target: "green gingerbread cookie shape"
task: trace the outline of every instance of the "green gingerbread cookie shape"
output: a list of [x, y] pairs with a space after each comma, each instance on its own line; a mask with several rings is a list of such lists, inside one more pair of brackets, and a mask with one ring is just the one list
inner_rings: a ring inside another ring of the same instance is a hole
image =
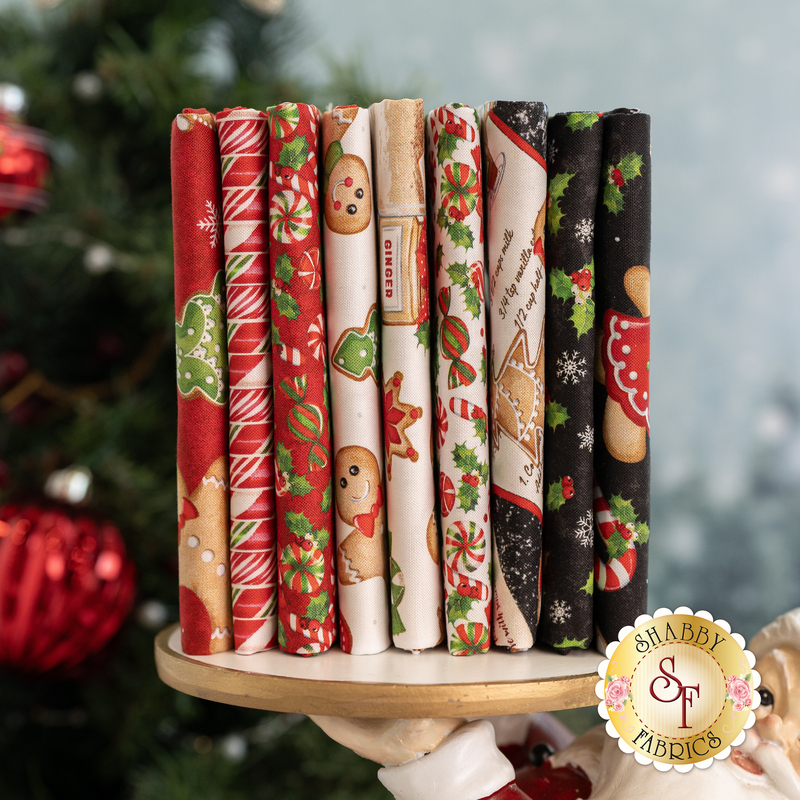
[[379, 325], [376, 304], [372, 304], [369, 314], [364, 326], [359, 328], [348, 328], [342, 334], [334, 347], [331, 359], [333, 367], [346, 376], [360, 382], [370, 377], [377, 383], [377, 361], [379, 342]]
[[224, 405], [226, 401], [226, 382], [227, 356], [224, 321], [225, 317], [223, 298], [224, 294], [222, 273], [218, 273], [208, 293], [197, 293], [187, 301], [182, 318], [176, 325], [177, 386], [182, 396], [189, 398], [201, 394], [216, 405]]

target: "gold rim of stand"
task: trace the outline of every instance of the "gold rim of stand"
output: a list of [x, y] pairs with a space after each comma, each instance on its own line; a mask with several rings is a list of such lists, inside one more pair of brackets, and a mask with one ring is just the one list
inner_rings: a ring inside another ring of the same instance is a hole
[[[541, 677], [534, 680], [510, 680], [440, 683], [413, 683], [349, 680], [344, 666], [336, 680], [294, 677], [247, 670], [248, 662], [259, 657], [225, 654], [226, 667], [213, 662], [216, 656], [189, 657], [170, 646], [170, 638], [178, 626], [174, 625], [160, 632], [155, 639], [155, 659], [159, 677], [172, 688], [200, 698], [233, 705], [272, 711], [331, 716], [377, 718], [481, 717], [557, 710], [590, 706], [597, 703], [595, 687], [599, 679], [596, 669], [603, 657], [597, 652], [581, 654], [578, 674]], [[271, 664], [277, 656], [283, 666], [292, 665], [292, 669], [305, 670], [303, 663], [313, 660], [270, 651]], [[531, 659], [527, 663], [535, 668], [537, 660], [554, 654], [535, 650], [510, 656], [515, 659]], [[408, 656], [418, 674], [418, 666], [427, 653]], [[455, 658], [441, 650], [428, 652], [435, 658]], [[349, 659], [380, 659], [383, 653], [371, 656], [345, 656]], [[490, 658], [491, 654], [470, 657], [476, 659]], [[572, 655], [555, 655], [559, 659], [570, 659]], [[323, 659], [328, 653], [314, 658]]]

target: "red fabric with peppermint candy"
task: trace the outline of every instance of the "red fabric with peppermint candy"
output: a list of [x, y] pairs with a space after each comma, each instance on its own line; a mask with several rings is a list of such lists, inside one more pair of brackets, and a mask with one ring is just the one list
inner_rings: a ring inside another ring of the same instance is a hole
[[314, 106], [285, 103], [270, 109], [269, 217], [273, 374], [275, 421], [277, 535], [279, 566], [278, 642], [281, 650], [311, 656], [329, 649], [335, 638], [335, 577], [333, 555], [332, 473], [320, 243], [318, 173], [319, 112]]

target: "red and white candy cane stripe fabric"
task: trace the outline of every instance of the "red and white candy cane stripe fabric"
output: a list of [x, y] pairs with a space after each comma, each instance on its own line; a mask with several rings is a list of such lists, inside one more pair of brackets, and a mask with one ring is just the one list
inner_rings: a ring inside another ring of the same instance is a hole
[[270, 317], [268, 285], [267, 178], [268, 150], [268, 117], [264, 112], [241, 108], [224, 110], [216, 115], [222, 170], [222, 189], [230, 388], [229, 419], [231, 575], [235, 650], [240, 653], [253, 653], [277, 646], [277, 592], [273, 431], [272, 365], [270, 349]]

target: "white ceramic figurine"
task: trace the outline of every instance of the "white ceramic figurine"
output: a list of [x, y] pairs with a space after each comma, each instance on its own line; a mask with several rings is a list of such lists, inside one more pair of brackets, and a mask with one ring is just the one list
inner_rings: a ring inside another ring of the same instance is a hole
[[[363, 756], [385, 765], [378, 776], [397, 800], [557, 800], [582, 797], [594, 800], [665, 800], [673, 798], [701, 798], [705, 800], [800, 800], [800, 607], [779, 617], [754, 638], [748, 647], [757, 657], [756, 668], [761, 676], [761, 706], [756, 710], [757, 724], [747, 732], [746, 740], [729, 758], [685, 774], [661, 771], [637, 763], [632, 755], [623, 754], [601, 724], [558, 751], [540, 767], [524, 767], [517, 772], [497, 746], [495, 730], [500, 731], [501, 744], [531, 745], [530, 726], [538, 727], [541, 740], [560, 746], [564, 738], [548, 716], [487, 721], [447, 720], [357, 720], [316, 716], [313, 720], [333, 738]], [[518, 730], [517, 742], [510, 741], [508, 731]]]

